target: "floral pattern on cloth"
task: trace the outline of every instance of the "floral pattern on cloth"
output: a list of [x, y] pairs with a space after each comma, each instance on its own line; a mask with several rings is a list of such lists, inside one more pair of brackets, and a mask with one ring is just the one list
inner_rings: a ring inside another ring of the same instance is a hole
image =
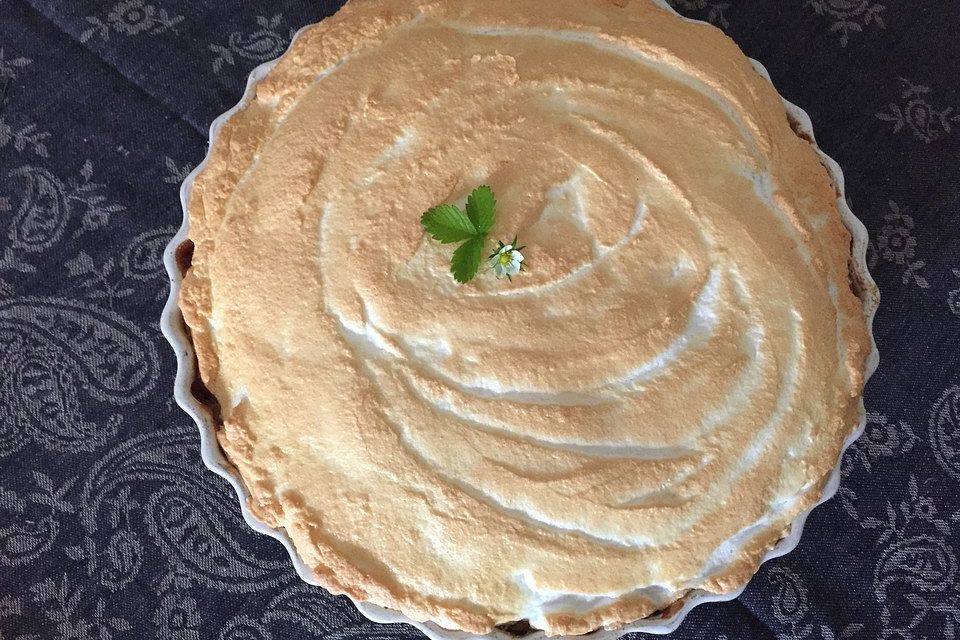
[[839, 43], [845, 48], [850, 42], [851, 34], [862, 32], [865, 27], [874, 26], [881, 29], [886, 27], [883, 17], [886, 8], [884, 4], [870, 0], [807, 0], [806, 5], [818, 15], [827, 17], [831, 21], [829, 32], [839, 34]]
[[960, 113], [952, 106], [933, 105], [929, 100], [933, 90], [929, 87], [913, 83], [901, 77], [903, 88], [898, 102], [891, 102], [886, 109], [875, 114], [878, 119], [891, 123], [894, 134], [907, 128], [920, 140], [926, 143], [931, 143], [951, 133], [956, 123], [960, 122]]
[[[181, 221], [178, 186], [206, 152], [208, 124], [239, 99], [250, 69], [281, 54], [295, 31], [336, 11], [340, 0], [212, 3], [180, 0], [0, 0], [0, 640], [140, 640], [273, 640], [314, 637], [342, 640], [392, 640], [423, 638], [412, 626], [371, 624], [347, 600], [301, 582], [281, 544], [248, 529], [230, 485], [202, 466], [196, 429], [171, 400], [175, 360], [157, 322], [168, 290], [160, 255]], [[868, 263], [884, 297], [874, 328], [883, 362], [866, 390], [867, 430], [843, 457], [838, 496], [811, 513], [798, 549], [764, 565], [738, 600], [699, 606], [671, 637], [677, 640], [952, 640], [960, 637], [960, 177], [960, 88], [956, 81], [960, 4], [846, 0], [747, 3], [734, 0], [669, 0], [674, 9], [722, 28], [769, 69], [780, 91], [811, 114], [819, 143], [845, 169], [849, 202], [870, 233]]]
[[86, 16], [89, 28], [81, 33], [79, 41], [84, 42], [94, 37], [106, 40], [110, 38], [111, 33], [129, 36], [133, 36], [143, 33], [157, 35], [174, 28], [178, 24], [183, 21], [184, 17], [180, 15], [170, 15], [166, 9], [157, 7], [151, 4], [145, 4], [140, 0], [121, 0], [102, 18], [95, 16]]
[[279, 14], [269, 18], [260, 15], [255, 17], [255, 27], [251, 30], [246, 32], [236, 31], [230, 34], [225, 44], [212, 43], [207, 47], [215, 56], [212, 62], [212, 68], [215, 73], [219, 73], [225, 65], [236, 66], [238, 60], [257, 62], [263, 62], [271, 60], [282, 54], [294, 34], [292, 29], [285, 33], [280, 28], [284, 17]]

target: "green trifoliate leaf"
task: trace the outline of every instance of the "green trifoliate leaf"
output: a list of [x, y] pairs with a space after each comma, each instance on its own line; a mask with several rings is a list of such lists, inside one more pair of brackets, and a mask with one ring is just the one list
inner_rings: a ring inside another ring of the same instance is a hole
[[[495, 222], [496, 212], [496, 201], [492, 189], [485, 184], [474, 189], [468, 196], [464, 212], [452, 204], [443, 204], [432, 208], [421, 215], [421, 224], [430, 236], [441, 243], [463, 243], [453, 252], [450, 270], [457, 282], [464, 284], [473, 279], [478, 272], [487, 237]], [[506, 261], [499, 265], [505, 276], [509, 277], [522, 270], [524, 260], [514, 239], [509, 256], [509, 266]], [[506, 246], [501, 242], [490, 258], [491, 260]]]

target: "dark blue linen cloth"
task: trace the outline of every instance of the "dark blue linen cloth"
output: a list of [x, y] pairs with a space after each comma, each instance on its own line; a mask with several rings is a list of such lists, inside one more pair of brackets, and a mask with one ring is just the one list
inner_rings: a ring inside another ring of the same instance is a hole
[[[168, 286], [159, 255], [181, 220], [178, 185], [206, 151], [208, 123], [238, 100], [250, 69], [282, 53], [293, 31], [336, 11], [337, 1], [0, 0], [0, 640], [97, 639], [221, 640], [418, 638], [414, 628], [367, 623], [347, 601], [300, 583], [279, 543], [247, 530], [230, 487], [200, 464], [196, 427], [171, 401], [174, 357], [157, 328]], [[875, 330], [883, 360], [866, 393], [869, 421], [865, 436], [844, 456], [841, 494], [812, 513], [798, 550], [763, 567], [739, 600], [697, 608], [673, 637], [685, 640], [793, 639], [940, 640], [960, 637], [960, 50], [960, 3], [936, 0], [672, 0], [678, 11], [719, 25], [768, 69], [782, 94], [810, 112], [820, 145], [845, 169], [851, 206], [870, 231], [869, 265], [884, 295]]]

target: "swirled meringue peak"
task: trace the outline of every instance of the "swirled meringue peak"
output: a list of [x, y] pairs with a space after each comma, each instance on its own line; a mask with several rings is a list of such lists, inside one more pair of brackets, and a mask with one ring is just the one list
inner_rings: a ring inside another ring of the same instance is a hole
[[[796, 516], [816, 503], [846, 439], [857, 426], [868, 337], [862, 303], [850, 288], [850, 235], [841, 222], [835, 190], [812, 145], [793, 131], [780, 97], [729, 38], [708, 25], [689, 23], [645, 0], [351, 0], [337, 15], [305, 31], [221, 131], [189, 197], [190, 236], [196, 247], [180, 299], [198, 354], [201, 377], [222, 408], [221, 444], [251, 492], [251, 507], [264, 521], [288, 531], [300, 556], [327, 588], [448, 627], [483, 634], [499, 623], [523, 619], [551, 634], [574, 634], [624, 624], [676, 604], [692, 590], [731, 591], [745, 583]], [[486, 272], [462, 286], [449, 273], [451, 247], [428, 239], [418, 221], [422, 211], [443, 202], [460, 203], [479, 184], [490, 184], [499, 202], [491, 239], [521, 237], [528, 270], [510, 281]]]

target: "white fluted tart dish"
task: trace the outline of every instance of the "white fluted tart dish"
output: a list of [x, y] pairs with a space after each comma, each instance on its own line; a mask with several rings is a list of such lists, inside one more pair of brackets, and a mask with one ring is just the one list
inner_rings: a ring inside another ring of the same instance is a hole
[[[334, 16], [301, 32], [281, 59], [255, 72], [243, 102], [215, 125], [209, 156], [185, 186], [185, 226], [167, 256], [174, 285], [164, 327], [180, 356], [178, 398], [209, 434], [204, 458], [239, 487], [251, 523], [286, 540], [304, 578], [356, 600], [372, 618], [412, 621], [435, 637], [576, 635], [599, 630], [670, 630], [698, 600], [732, 597], [765, 559], [794, 545], [805, 513], [834, 491], [839, 456], [863, 424], [862, 386], [877, 362], [869, 327], [878, 296], [864, 265], [865, 235], [843, 202], [840, 169], [816, 149], [805, 115], [783, 101], [759, 69], [721, 32], [647, 0], [351, 0]], [[425, 235], [419, 215], [440, 202], [461, 202], [477, 184], [491, 185], [498, 201], [493, 236], [522, 239], [529, 269], [510, 280], [484, 275], [462, 285], [449, 274], [449, 249]]]

